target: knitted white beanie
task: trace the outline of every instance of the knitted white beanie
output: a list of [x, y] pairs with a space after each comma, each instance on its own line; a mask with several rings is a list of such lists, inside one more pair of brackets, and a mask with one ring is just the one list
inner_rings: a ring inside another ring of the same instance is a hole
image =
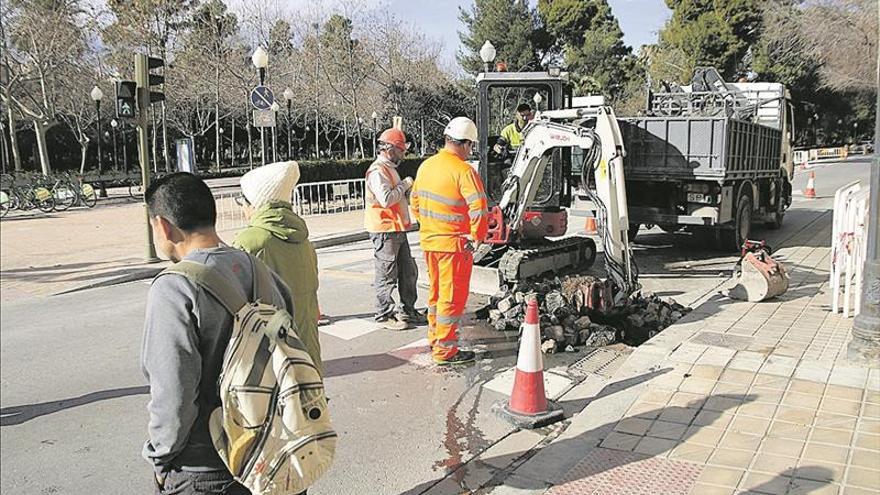
[[253, 207], [258, 208], [264, 204], [273, 201], [279, 201], [292, 202], [292, 191], [300, 179], [300, 171], [297, 161], [289, 161], [285, 162], [277, 162], [256, 168], [242, 176], [240, 182], [242, 194]]

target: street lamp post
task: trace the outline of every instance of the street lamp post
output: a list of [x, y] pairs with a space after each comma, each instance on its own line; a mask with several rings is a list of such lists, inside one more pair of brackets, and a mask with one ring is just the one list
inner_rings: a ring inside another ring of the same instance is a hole
[[271, 109], [273, 113], [272, 139], [273, 162], [277, 162], [277, 142], [276, 138], [277, 120], [277, 114], [280, 109], [280, 107], [277, 102], [273, 102]]
[[113, 145], [113, 155], [114, 171], [118, 173], [118, 147], [116, 131], [119, 124], [116, 119], [112, 119], [110, 123], [111, 124]]
[[104, 95], [102, 90], [96, 85], [93, 88], [90, 93], [91, 98], [95, 103], [97, 118], [97, 151], [98, 161], [99, 195], [101, 197], [107, 197], [107, 194], [104, 182], [101, 178], [102, 172], [102, 134], [101, 123], [100, 104]]
[[288, 160], [291, 160], [293, 156], [291, 148], [291, 111], [292, 101], [294, 94], [290, 87], [286, 87], [283, 93], [283, 96], [286, 101], [287, 111], [287, 150]]
[[217, 162], [222, 163], [223, 154], [224, 150], [223, 145], [223, 138], [225, 131], [224, 127], [219, 127], [218, 130], [219, 141]]
[[491, 63], [493, 62], [496, 56], [496, 50], [490, 41], [486, 40], [482, 46], [479, 52], [480, 57], [484, 64], [484, 72], [489, 72]]
[[376, 145], [377, 123], [378, 115], [376, 111], [373, 111], [371, 115], [372, 121], [372, 134], [373, 132], [372, 140], [373, 156], [375, 157], [377, 154]]
[[[268, 65], [268, 54], [262, 46], [258, 46], [251, 57], [253, 65], [258, 69], [260, 84], [261, 86], [265, 84], [266, 73], [266, 69]], [[266, 165], [265, 152], [265, 128], [261, 126], [260, 128], [261, 154], [262, 165]]]

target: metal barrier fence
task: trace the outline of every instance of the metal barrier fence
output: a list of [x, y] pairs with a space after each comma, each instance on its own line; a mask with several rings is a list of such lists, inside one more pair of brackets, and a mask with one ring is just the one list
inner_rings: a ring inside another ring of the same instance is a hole
[[837, 147], [835, 148], [823, 148], [810, 150], [810, 155], [809, 157], [810, 161], [828, 159], [845, 159], [848, 155], [848, 151], [846, 147]]
[[300, 184], [295, 188], [293, 199], [294, 210], [303, 217], [323, 214], [344, 212], [365, 209], [365, 179], [352, 179], [350, 180], [330, 181]]
[[[331, 181], [299, 184], [294, 191], [292, 201], [294, 211], [301, 216], [306, 217], [365, 209], [365, 179], [353, 179], [351, 180]], [[242, 208], [235, 202], [240, 193], [223, 192], [214, 194], [217, 212], [217, 231], [234, 231], [248, 225]]]
[[[857, 181], [836, 190], [834, 201], [831, 260], [830, 265], [830, 281], [832, 293], [832, 313], [842, 312], [844, 317], [848, 318], [852, 308], [852, 316], [858, 315], [860, 311], [863, 277], [862, 273], [867, 250], [867, 228], [870, 192]], [[842, 305], [840, 299], [842, 291], [843, 295]]]

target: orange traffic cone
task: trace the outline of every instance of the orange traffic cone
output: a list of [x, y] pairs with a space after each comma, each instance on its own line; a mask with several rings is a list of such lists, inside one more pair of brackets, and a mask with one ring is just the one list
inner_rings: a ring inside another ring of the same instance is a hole
[[595, 217], [587, 217], [585, 223], [585, 233], [590, 234], [595, 234], [598, 232], [597, 225]]
[[563, 419], [564, 413], [561, 407], [551, 402], [546, 398], [544, 386], [542, 353], [540, 347], [540, 331], [537, 301], [532, 297], [528, 302], [525, 320], [523, 325], [513, 388], [509, 401], [505, 404], [496, 407], [496, 411], [503, 417], [515, 425], [522, 428], [538, 428]]
[[805, 197], [810, 198], [816, 198], [815, 181], [815, 172], [811, 172], [808, 181], [807, 185], [803, 193]]

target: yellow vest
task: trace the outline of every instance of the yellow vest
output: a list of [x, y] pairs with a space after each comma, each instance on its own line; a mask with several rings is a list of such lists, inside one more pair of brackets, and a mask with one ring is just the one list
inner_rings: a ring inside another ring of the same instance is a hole
[[500, 136], [506, 140], [511, 148], [517, 149], [521, 146], [522, 142], [522, 136], [521, 132], [517, 129], [515, 123], [511, 123], [503, 129]]

